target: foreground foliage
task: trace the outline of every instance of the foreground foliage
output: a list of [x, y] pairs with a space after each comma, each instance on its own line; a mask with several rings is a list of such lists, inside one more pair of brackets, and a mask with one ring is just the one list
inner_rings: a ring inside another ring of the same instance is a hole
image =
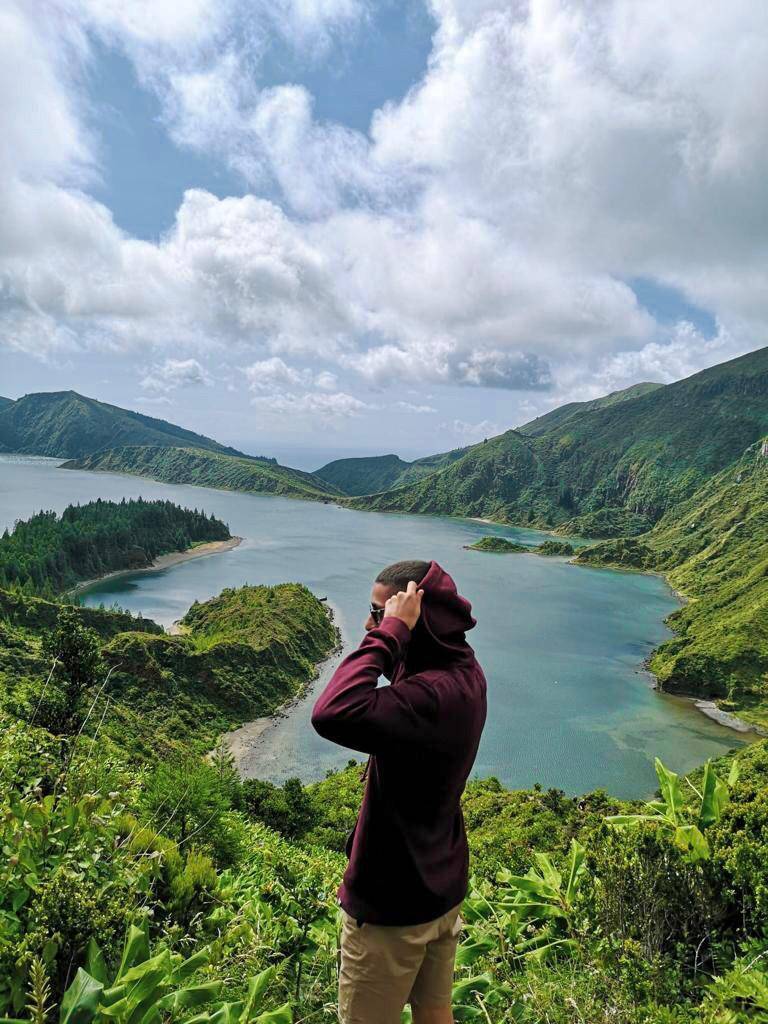
[[[6, 688], [0, 730], [0, 1018], [44, 1024], [58, 1016], [62, 1024], [157, 1024], [168, 1020], [197, 1024], [318, 1024], [335, 1018], [340, 924], [335, 894], [345, 863], [343, 846], [361, 800], [363, 765], [355, 763], [311, 786], [239, 780], [223, 746], [204, 758], [218, 731], [294, 689], [337, 640], [324, 606], [300, 585], [233, 589], [189, 610], [177, 638], [116, 612], [63, 608], [26, 596], [3, 594], [0, 657]], [[759, 742], [682, 780], [658, 763], [660, 794], [648, 804], [619, 802], [600, 792], [573, 800], [558, 790], [507, 791], [495, 778], [470, 783], [463, 800], [473, 866], [453, 993], [455, 1020], [526, 1024], [744, 1024], [768, 1010], [768, 949], [764, 932], [768, 895], [768, 744]]]

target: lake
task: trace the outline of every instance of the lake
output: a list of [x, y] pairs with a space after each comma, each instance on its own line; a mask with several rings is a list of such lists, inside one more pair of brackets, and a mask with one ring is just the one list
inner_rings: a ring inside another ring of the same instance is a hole
[[[533, 545], [544, 538], [537, 531], [493, 526], [469, 520], [356, 512], [330, 505], [161, 483], [121, 475], [57, 469], [57, 460], [0, 455], [0, 529], [43, 508], [61, 511], [70, 503], [127, 497], [163, 498], [212, 513], [226, 521], [244, 543], [230, 552], [197, 559], [165, 570], [122, 576], [95, 585], [82, 599], [89, 605], [114, 604], [148, 616], [168, 627], [196, 600], [204, 600], [231, 586], [299, 581], [332, 604], [347, 650], [361, 639], [372, 579], [385, 564], [404, 558], [435, 559], [454, 575], [461, 591], [471, 600], [479, 625], [469, 636], [488, 679], [489, 714], [474, 775], [496, 775], [505, 785], [524, 788], [537, 782], [575, 794], [600, 787], [623, 797], [645, 796], [655, 789], [654, 756], [676, 771], [685, 771], [744, 742], [737, 734], [707, 719], [687, 700], [657, 693], [641, 663], [652, 649], [671, 634], [662, 621], [679, 603], [660, 577], [573, 566], [565, 560], [526, 555], [494, 555], [464, 550], [464, 546], [488, 532]], [[316, 736], [309, 723], [311, 695], [265, 732], [252, 751], [250, 772], [277, 781], [296, 774], [307, 782], [359, 755], [338, 748]]]

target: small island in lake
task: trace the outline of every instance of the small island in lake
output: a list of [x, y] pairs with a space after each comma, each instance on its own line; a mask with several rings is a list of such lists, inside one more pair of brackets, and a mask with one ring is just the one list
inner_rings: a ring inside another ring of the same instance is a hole
[[465, 545], [466, 550], [474, 550], [495, 553], [513, 553], [530, 552], [531, 548], [521, 544], [514, 542], [502, 537], [492, 536], [485, 536], [470, 545]]
[[564, 541], [550, 540], [544, 542], [540, 545], [533, 547], [514, 542], [502, 537], [486, 535], [470, 545], [465, 545], [465, 549], [496, 553], [533, 553], [545, 556], [572, 556], [576, 551], [571, 544]]

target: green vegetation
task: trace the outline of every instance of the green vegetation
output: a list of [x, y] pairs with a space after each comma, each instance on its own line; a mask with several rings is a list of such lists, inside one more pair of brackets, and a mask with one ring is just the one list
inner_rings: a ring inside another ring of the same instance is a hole
[[61, 458], [77, 458], [106, 448], [127, 445], [155, 445], [192, 447], [233, 454], [238, 452], [211, 439], [165, 421], [100, 402], [71, 391], [28, 394], [14, 402], [0, 400], [0, 450]]
[[470, 449], [462, 448], [431, 456], [424, 457], [409, 463], [392, 454], [383, 456], [351, 458], [334, 461], [317, 470], [316, 475], [347, 495], [356, 496], [376, 493], [416, 481], [463, 457]]
[[6, 530], [0, 539], [0, 586], [50, 596], [70, 589], [78, 583], [117, 570], [146, 568], [160, 555], [173, 551], [184, 551], [197, 543], [229, 539], [230, 532], [224, 523], [200, 511], [185, 509], [167, 501], [146, 501], [140, 498], [116, 503], [99, 499], [84, 505], [68, 506], [59, 517], [54, 511], [37, 513], [30, 520], [17, 522], [12, 532]]
[[[314, 666], [337, 645], [337, 633], [323, 605], [299, 583], [273, 587], [245, 587], [226, 591], [209, 602], [194, 605], [182, 621], [182, 635], [169, 636], [153, 623], [118, 612], [58, 607], [48, 602], [0, 591], [0, 705], [25, 721], [58, 722], [71, 689], [68, 650], [73, 635], [81, 650], [90, 650], [98, 638], [101, 670], [89, 668], [85, 685], [78, 679], [74, 688], [90, 693], [88, 682], [109, 672], [109, 679], [91, 714], [105, 716], [101, 733], [133, 756], [153, 758], [186, 748], [202, 753], [214, 746], [220, 733], [271, 711], [299, 692], [314, 675]], [[42, 695], [37, 681], [46, 677], [55, 657], [58, 665]]]
[[[0, 592], [0, 1017], [43, 1024], [58, 1015], [62, 1024], [283, 1024], [334, 1020], [339, 930], [334, 894], [344, 866], [343, 848], [362, 796], [362, 765], [354, 763], [311, 786], [239, 780], [221, 745], [209, 756], [221, 731], [269, 711], [300, 690], [338, 638], [322, 604], [299, 584], [232, 589], [188, 611], [176, 637], [122, 612], [64, 607], [26, 593]], [[768, 741], [761, 741], [705, 766], [685, 781], [657, 762], [659, 792], [651, 802], [620, 802], [600, 791], [572, 800], [558, 790], [507, 791], [494, 778], [471, 782], [463, 799], [473, 869], [453, 993], [456, 1020], [500, 1024], [736, 1024], [768, 1019]], [[666, 688], [715, 696], [753, 721], [768, 721], [768, 461], [758, 443], [768, 411], [768, 349], [678, 383], [559, 414], [475, 446], [420, 483], [360, 502], [366, 507], [413, 503], [412, 511], [462, 511], [612, 535], [577, 555], [578, 562], [664, 572], [691, 600], [670, 618], [678, 635], [655, 651], [650, 664]], [[181, 468], [238, 480], [244, 458], [221, 457], [198, 449], [177, 451]], [[175, 461], [166, 447], [131, 449], [157, 455], [166, 473]], [[568, 541], [544, 541], [537, 553], [573, 553]], [[322, 483], [305, 473], [309, 497], [322, 497]]]
[[691, 495], [711, 477], [736, 460], [749, 445], [768, 432], [768, 347], [706, 370], [680, 382], [656, 388], [626, 400], [576, 412], [553, 423], [543, 433], [512, 430], [473, 447], [455, 461], [415, 483], [375, 495], [350, 500], [352, 508], [484, 517], [503, 522], [547, 528], [568, 524], [567, 531], [573, 533], [573, 518], [613, 509], [624, 510], [652, 524]]
[[281, 466], [277, 462], [183, 447], [128, 446], [114, 448], [65, 463], [62, 468], [129, 473], [171, 483], [191, 484], [237, 491], [272, 494], [317, 500], [334, 500], [339, 494], [336, 488], [311, 474]]
[[489, 535], [479, 539], [472, 544], [464, 546], [469, 550], [474, 550], [495, 553], [519, 553], [526, 552], [530, 553], [532, 549], [530, 547], [514, 542], [502, 537]]
[[580, 552], [577, 562], [664, 572], [672, 585], [691, 600], [667, 619], [677, 635], [660, 646], [651, 657], [650, 667], [665, 690], [716, 698], [723, 709], [736, 710], [742, 718], [762, 726], [768, 725], [768, 496], [768, 462], [759, 444], [749, 447], [740, 460], [705, 483], [697, 492], [666, 514], [653, 529], [639, 537], [607, 541]]
[[[36, 597], [0, 592], [0, 823], [0, 1015], [37, 1024], [58, 1015], [67, 1024], [154, 1022], [290, 1024], [334, 1018], [340, 924], [334, 896], [344, 865], [343, 846], [363, 794], [360, 763], [305, 788], [296, 778], [279, 787], [257, 780], [240, 781], [221, 746], [205, 759], [219, 732], [247, 717], [265, 713], [302, 686], [338, 638], [322, 604], [298, 584], [233, 589], [188, 610], [177, 637], [123, 613], [59, 606]], [[766, 945], [759, 928], [768, 907], [768, 744], [759, 743], [710, 766], [685, 783], [659, 765], [661, 798], [647, 805], [617, 801], [600, 792], [572, 800], [557, 790], [507, 791], [494, 778], [469, 783], [464, 802], [473, 869], [454, 989], [455, 1018], [495, 1024], [588, 1021], [592, 1024], [742, 1024], [766, 1009]]]
[[570, 556], [574, 554], [575, 550], [572, 544], [564, 541], [547, 540], [534, 549], [537, 554], [544, 556]]
[[520, 433], [535, 437], [540, 436], [557, 426], [561, 425], [576, 414], [604, 408], [647, 394], [665, 386], [657, 383], [643, 382], [622, 390], [614, 392], [600, 398], [583, 402], [573, 402], [560, 406], [525, 424], [516, 428]]
[[554, 532], [564, 536], [573, 536], [597, 539], [602, 538], [631, 537], [647, 531], [652, 525], [646, 517], [623, 508], [610, 507], [577, 516], [558, 527]]
[[[170, 757], [154, 767], [106, 747], [96, 722], [60, 757], [59, 736], [7, 719], [0, 740], [0, 837], [6, 854], [0, 876], [0, 1013], [35, 1022], [61, 1011], [61, 1020], [125, 1024], [137, 1019], [254, 1022], [323, 1021], [334, 1014], [339, 933], [334, 894], [345, 863], [340, 851], [361, 796], [361, 764], [306, 788], [293, 779], [282, 788], [238, 780], [225, 758]], [[505, 791], [495, 779], [471, 783], [463, 800], [475, 871], [461, 912], [464, 922], [453, 995], [456, 1019], [489, 1022], [631, 1024], [744, 1024], [766, 1009], [766, 944], [759, 931], [768, 903], [768, 804], [765, 784], [768, 750], [763, 742], [705, 770], [688, 785], [659, 765], [661, 798], [647, 806], [622, 804], [599, 793], [574, 801], [555, 790]]]

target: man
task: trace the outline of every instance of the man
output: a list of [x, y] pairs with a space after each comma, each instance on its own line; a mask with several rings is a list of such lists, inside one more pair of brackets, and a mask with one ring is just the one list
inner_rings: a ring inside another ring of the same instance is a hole
[[[459, 911], [468, 884], [468, 852], [460, 799], [475, 758], [486, 715], [486, 681], [464, 634], [475, 625], [469, 602], [459, 595], [452, 579], [436, 562], [406, 561], [392, 565], [380, 572], [373, 586], [365, 639], [339, 666], [313, 709], [312, 726], [327, 739], [370, 755], [364, 796], [356, 825], [347, 843], [348, 865], [338, 894], [343, 913], [338, 1011], [343, 1024], [398, 1024], [404, 1004], [411, 1002], [415, 1024], [452, 1024], [451, 997], [456, 947], [461, 926]], [[376, 686], [381, 674], [390, 679], [391, 686]]]

